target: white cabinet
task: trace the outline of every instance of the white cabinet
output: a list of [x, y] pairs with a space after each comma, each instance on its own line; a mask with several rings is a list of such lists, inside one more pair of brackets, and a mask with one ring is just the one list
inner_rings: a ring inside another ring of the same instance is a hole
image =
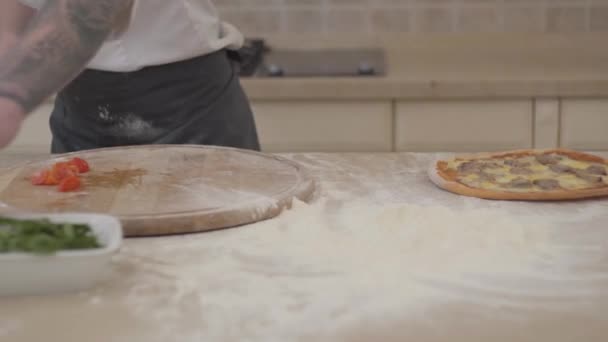
[[547, 149], [555, 148], [559, 146], [559, 131], [560, 109], [560, 105], [559, 100], [553, 99], [541, 99], [535, 101], [534, 141], [534, 148]]
[[257, 123], [262, 149], [267, 152], [387, 152], [392, 150], [392, 105], [390, 101], [256, 101], [252, 104]]
[[49, 103], [45, 103], [28, 115], [21, 128], [21, 129], [13, 143], [6, 149], [13, 151], [24, 150], [43, 153], [50, 153], [51, 135], [49, 124], [49, 120], [53, 105]]
[[561, 147], [584, 150], [608, 150], [608, 99], [564, 99], [561, 105]]
[[[518, 148], [554, 148], [559, 146], [583, 150], [608, 150], [608, 99], [571, 99], [481, 100], [358, 101], [352, 100], [328, 101], [312, 100], [253, 101], [252, 105], [255, 115], [263, 151], [268, 152], [332, 152], [451, 151], [456, 152], [504, 150]], [[15, 141], [9, 146], [7, 150], [46, 153], [50, 152], [51, 134], [49, 128], [49, 117], [52, 110], [52, 103], [46, 103], [33, 112], [26, 120]]]
[[496, 101], [490, 100], [457, 100], [431, 101], [401, 101], [396, 104], [396, 150], [401, 151], [444, 151], [448, 152], [481, 151], [490, 151], [533, 147], [533, 100]]

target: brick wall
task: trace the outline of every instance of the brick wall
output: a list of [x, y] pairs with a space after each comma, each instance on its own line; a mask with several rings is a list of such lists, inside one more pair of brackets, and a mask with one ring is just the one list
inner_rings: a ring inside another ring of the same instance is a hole
[[214, 0], [224, 19], [236, 25], [247, 34], [280, 33], [332, 33], [353, 32], [364, 33], [387, 32], [575, 32], [608, 31], [608, 0]]

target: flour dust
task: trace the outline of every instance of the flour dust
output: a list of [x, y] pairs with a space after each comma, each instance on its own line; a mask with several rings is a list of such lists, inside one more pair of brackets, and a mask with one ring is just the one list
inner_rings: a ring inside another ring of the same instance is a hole
[[98, 106], [98, 118], [103, 122], [112, 124], [111, 132], [115, 137], [146, 138], [154, 137], [163, 132], [162, 130], [153, 126], [150, 122], [139, 116], [134, 113], [126, 112], [128, 113], [114, 113], [110, 105], [108, 104]]
[[580, 252], [576, 248], [556, 245], [553, 239], [557, 225], [546, 215], [515, 217], [497, 209], [450, 209], [442, 206], [398, 205], [387, 207], [364, 202], [346, 204], [340, 201], [321, 200], [311, 205], [297, 202], [293, 209], [274, 219], [238, 229], [202, 235], [165, 238], [160, 240], [128, 243], [118, 262], [135, 273], [118, 273], [115, 280], [129, 287], [125, 300], [136, 315], [162, 323], [168, 335], [174, 334], [183, 314], [199, 318], [197, 332], [208, 338], [230, 338], [228, 327], [239, 327], [239, 335], [264, 340], [301, 333], [313, 326], [321, 334], [363, 320], [381, 319], [393, 313], [419, 314], [438, 305], [463, 300], [485, 308], [540, 308], [551, 310], [582, 305], [602, 288], [597, 282], [608, 282], [608, 274], [602, 268], [573, 278], [569, 255]]

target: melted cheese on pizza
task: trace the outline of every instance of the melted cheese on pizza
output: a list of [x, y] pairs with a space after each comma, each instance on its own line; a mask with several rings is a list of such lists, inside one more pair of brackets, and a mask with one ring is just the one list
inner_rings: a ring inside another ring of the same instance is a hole
[[561, 164], [575, 168], [580, 169], [585, 169], [593, 163], [589, 163], [575, 160], [571, 159], [563, 159], [565, 160], [561, 160], [560, 163]]
[[[537, 192], [564, 189], [570, 190], [594, 188], [608, 186], [608, 177], [606, 173], [608, 165], [581, 161], [572, 159], [565, 155], [547, 154], [540, 158], [533, 156], [482, 159], [476, 160], [449, 160], [447, 168], [456, 171], [458, 181], [467, 186], [484, 189], [517, 192]], [[593, 165], [594, 170], [590, 170]]]

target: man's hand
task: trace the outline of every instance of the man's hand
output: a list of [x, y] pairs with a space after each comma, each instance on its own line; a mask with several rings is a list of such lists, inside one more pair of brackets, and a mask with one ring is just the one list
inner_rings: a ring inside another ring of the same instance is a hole
[[11, 47], [15, 45], [17, 41], [17, 38], [11, 34], [5, 33], [4, 34], [0, 34], [0, 59], [1, 59], [3, 55], [7, 54]]
[[[0, 98], [20, 107], [21, 113], [27, 113], [37, 107], [47, 98], [62, 88], [83, 70], [121, 19], [131, 10], [133, 0], [54, 0], [47, 2], [27, 27], [17, 43], [12, 45], [7, 53], [0, 56]], [[20, 115], [6, 111], [0, 105], [0, 131], [3, 137], [0, 142], [4, 141], [10, 134], [9, 130], [20, 126], [14, 122], [20, 122]], [[9, 128], [9, 121], [13, 123]]]
[[15, 104], [14, 102], [0, 98], [0, 149], [9, 145], [14, 139], [18, 133], [25, 115], [21, 107]]
[[15, 45], [17, 41], [17, 39], [14, 35], [7, 33], [3, 33], [5, 34], [0, 34], [0, 56], [7, 53], [9, 50], [9, 48]]

